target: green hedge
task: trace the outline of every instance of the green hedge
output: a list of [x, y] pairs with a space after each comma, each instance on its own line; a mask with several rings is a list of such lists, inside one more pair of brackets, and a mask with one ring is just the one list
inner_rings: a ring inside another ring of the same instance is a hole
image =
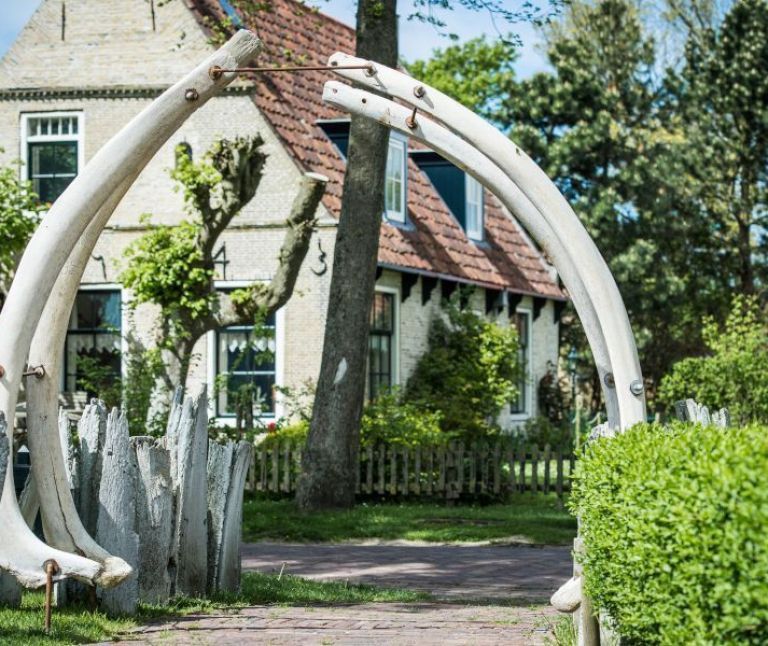
[[577, 467], [570, 506], [581, 517], [581, 530], [587, 550], [583, 562], [586, 588], [598, 606], [607, 610], [615, 619], [624, 644], [768, 644], [768, 429], [762, 425], [726, 430], [674, 423], [671, 427], [640, 425], [613, 439], [602, 439], [591, 445]]

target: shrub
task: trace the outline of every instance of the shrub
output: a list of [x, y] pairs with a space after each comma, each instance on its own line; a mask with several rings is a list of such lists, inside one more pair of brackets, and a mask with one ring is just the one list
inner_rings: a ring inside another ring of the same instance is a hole
[[505, 328], [490, 322], [470, 311], [464, 311], [452, 302], [446, 307], [447, 321], [439, 316], [433, 321], [429, 336], [429, 348], [419, 361], [407, 385], [404, 400], [423, 410], [439, 412], [442, 418], [441, 427], [451, 433], [461, 433], [467, 439], [484, 437], [504, 405], [515, 397], [520, 374], [518, 363], [518, 343], [516, 330], [512, 327]]
[[727, 407], [734, 421], [741, 424], [756, 422], [768, 423], [768, 329], [762, 321], [759, 307], [755, 299], [739, 296], [733, 300], [731, 312], [722, 328], [711, 318], [704, 321], [703, 339], [710, 353], [708, 356], [687, 358], [674, 364], [670, 373], [662, 379], [658, 393], [659, 402], [671, 409], [675, 401], [688, 398], [693, 398], [715, 408]]
[[612, 439], [602, 439], [590, 445], [577, 467], [570, 506], [579, 516], [587, 553], [583, 558], [586, 589], [598, 606], [607, 610], [615, 620], [624, 644], [764, 644], [768, 642], [768, 492], [763, 480], [768, 468], [768, 434], [765, 427], [753, 426], [728, 430], [677, 423], [668, 428], [641, 424]]
[[529, 419], [525, 422], [521, 435], [528, 445], [536, 445], [539, 449], [544, 449], [547, 444], [551, 447], [570, 447], [572, 443], [570, 425], [566, 422], [555, 423], [546, 417], [540, 416]]
[[361, 446], [375, 445], [380, 442], [410, 447], [441, 444], [450, 439], [450, 435], [442, 432], [440, 426], [440, 413], [426, 411], [410, 403], [400, 401], [399, 394], [395, 392], [389, 394], [381, 395], [373, 402], [367, 405], [364, 411], [361, 427]]
[[[440, 418], [438, 413], [425, 412], [413, 405], [401, 402], [396, 391], [389, 394], [382, 395], [374, 402], [369, 403], [364, 410], [361, 426], [361, 446], [365, 447], [381, 443], [411, 447], [440, 444], [450, 439], [449, 435], [441, 432], [439, 424]], [[271, 448], [286, 442], [293, 444], [305, 444], [309, 428], [309, 420], [303, 420], [284, 426], [278, 424], [272, 432], [268, 432], [262, 444], [267, 448]]]

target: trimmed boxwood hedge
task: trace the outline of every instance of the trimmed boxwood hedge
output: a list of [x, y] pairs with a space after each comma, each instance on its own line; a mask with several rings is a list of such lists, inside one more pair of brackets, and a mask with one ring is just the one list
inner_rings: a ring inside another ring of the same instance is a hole
[[613, 617], [624, 644], [768, 644], [768, 427], [754, 426], [727, 430], [679, 423], [669, 426], [639, 425], [612, 439], [601, 439], [590, 445], [576, 469], [571, 507], [579, 516], [587, 554], [582, 558], [586, 589], [596, 603]]

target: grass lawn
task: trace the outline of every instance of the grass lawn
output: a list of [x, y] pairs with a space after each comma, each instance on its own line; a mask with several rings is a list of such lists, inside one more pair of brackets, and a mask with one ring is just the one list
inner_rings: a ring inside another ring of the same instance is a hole
[[262, 604], [299, 605], [326, 603], [409, 602], [422, 601], [430, 598], [429, 594], [399, 589], [391, 589], [365, 585], [350, 585], [339, 582], [318, 582], [287, 575], [278, 580], [278, 576], [255, 573], [244, 573], [241, 592], [235, 595], [220, 595], [210, 600], [196, 599], [179, 599], [166, 606], [140, 606], [137, 617], [112, 619], [99, 612], [91, 612], [81, 607], [54, 609], [51, 635], [44, 635], [43, 628], [44, 598], [41, 592], [25, 593], [21, 609], [0, 608], [0, 645], [57, 645], [98, 642], [111, 639], [143, 622], [164, 617], [209, 611], [219, 608], [232, 608]]
[[509, 503], [482, 506], [460, 505], [451, 507], [435, 504], [390, 503], [360, 504], [350, 511], [325, 511], [310, 513], [299, 512], [291, 500], [270, 500], [255, 498], [246, 501], [244, 506], [243, 541], [270, 540], [292, 542], [338, 542], [348, 540], [380, 539], [385, 540], [403, 539], [433, 542], [459, 542], [515, 540], [539, 544], [570, 544], [576, 533], [576, 521], [566, 510], [559, 507], [556, 496], [522, 495], [513, 498]]

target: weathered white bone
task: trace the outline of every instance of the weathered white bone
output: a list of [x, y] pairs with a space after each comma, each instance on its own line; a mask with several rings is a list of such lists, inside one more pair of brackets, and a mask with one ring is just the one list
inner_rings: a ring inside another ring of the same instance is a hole
[[581, 603], [582, 593], [582, 577], [572, 577], [553, 594], [550, 600], [550, 604], [558, 611], [564, 613], [573, 613], [578, 609]]
[[[118, 133], [96, 154], [55, 203], [27, 246], [0, 316], [0, 365], [5, 370], [0, 382], [0, 410], [8, 416], [13, 414], [26, 358], [44, 306], [63, 267], [79, 239], [98, 211], [133, 173], [141, 170], [168, 138], [192, 113], [231, 81], [235, 75], [227, 72], [214, 80], [208, 74], [214, 64], [228, 70], [250, 60], [260, 47], [260, 41], [250, 32], [241, 30], [223, 47], [153, 102]], [[0, 569], [10, 572], [26, 587], [36, 587], [45, 582], [43, 562], [52, 558], [58, 563], [61, 574], [108, 586], [120, 582], [99, 562], [49, 547], [37, 539], [23, 521], [13, 489], [13, 479], [9, 469], [4, 480], [4, 494], [0, 502]]]
[[[5, 474], [10, 462], [9, 440], [6, 433], [7, 424], [4, 413], [0, 412], [0, 482], [4, 482]], [[0, 499], [2, 496], [2, 489], [0, 489]]]
[[227, 499], [232, 471], [232, 462], [235, 446], [233, 442], [228, 442], [223, 445], [209, 440], [207, 473], [208, 487], [207, 497], [208, 513], [208, 592], [215, 590], [219, 574], [220, 557]]
[[[416, 106], [422, 112], [436, 116], [445, 126], [471, 143], [513, 180], [554, 232], [560, 239], [562, 245], [574, 257], [570, 264], [576, 271], [575, 276], [562, 254], [552, 259], [564, 281], [570, 284], [569, 291], [587, 332], [600, 375], [611, 426], [624, 428], [645, 419], [645, 399], [641, 388], [642, 378], [633, 335], [622, 299], [611, 273], [593, 241], [564, 197], [543, 171], [517, 146], [490, 124], [454, 100], [408, 76], [373, 61], [376, 74], [370, 75], [364, 70], [338, 70], [339, 75]], [[331, 66], [368, 64], [372, 62], [337, 52], [328, 60]], [[585, 302], [580, 294], [577, 279], [588, 288], [588, 298]], [[418, 127], [405, 133], [412, 136], [418, 131]], [[422, 117], [415, 119], [418, 125]]]
[[46, 365], [46, 373], [41, 377], [28, 377], [26, 382], [28, 439], [32, 470], [36, 479], [38, 497], [45, 536], [48, 543], [59, 549], [80, 554], [101, 564], [106, 578], [121, 580], [130, 574], [130, 567], [122, 559], [114, 557], [96, 543], [86, 530], [78, 514], [72, 494], [71, 475], [67, 466], [69, 442], [62, 434], [67, 432], [68, 422], [64, 412], [64, 419], [57, 417], [59, 384], [68, 322], [83, 273], [100, 234], [120, 200], [139, 173], [136, 169], [107, 200], [90, 223], [76, 245], [55, 284], [44, 310], [30, 349], [29, 365]]

